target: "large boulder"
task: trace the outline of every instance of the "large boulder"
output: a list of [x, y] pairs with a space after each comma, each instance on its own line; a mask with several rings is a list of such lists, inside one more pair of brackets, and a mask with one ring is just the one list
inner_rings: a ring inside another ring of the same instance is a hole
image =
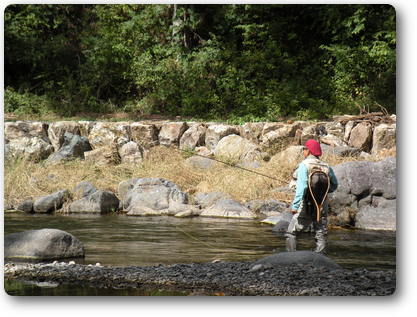
[[220, 140], [214, 151], [214, 155], [227, 160], [230, 159], [236, 160], [240, 162], [251, 162], [260, 160], [260, 153], [257, 146], [251, 142], [237, 135], [232, 134], [225, 137]]
[[289, 138], [290, 134], [289, 128], [285, 126], [276, 130], [271, 131], [262, 135], [262, 141], [260, 145], [260, 147], [264, 150], [270, 148], [276, 143], [280, 140], [284, 140]]
[[[291, 125], [290, 131], [290, 135], [291, 137], [295, 137], [298, 130], [302, 131], [302, 130], [310, 125], [309, 122], [305, 121], [294, 121]], [[301, 133], [300, 135], [300, 141], [301, 139]]]
[[81, 212], [82, 213], [95, 213], [106, 214], [110, 213], [117, 212], [119, 208], [119, 200], [113, 192], [99, 189], [101, 190], [97, 190], [91, 194], [71, 203], [68, 208], [68, 212], [75, 213]]
[[63, 144], [65, 140], [64, 135], [69, 132], [69, 133], [77, 135], [80, 135], [80, 127], [78, 123], [77, 122], [69, 121], [58, 121], [60, 122], [55, 122], [49, 125], [48, 131], [48, 135], [51, 142], [56, 152], [60, 149]]
[[122, 146], [122, 147], [119, 151], [122, 163], [123, 162], [138, 163], [142, 162], [143, 159], [145, 155], [145, 150], [135, 142], [131, 141]]
[[362, 151], [366, 152], [370, 152], [371, 148], [372, 134], [372, 126], [370, 123], [366, 122], [362, 122], [358, 124], [351, 130], [348, 144], [349, 146], [357, 148]]
[[44, 141], [49, 144], [51, 143], [48, 137], [48, 125], [43, 122], [32, 122], [19, 121], [15, 122], [4, 122], [4, 140], [5, 144], [9, 143], [12, 140], [22, 138], [24, 137], [29, 138], [40, 138]]
[[302, 130], [301, 137], [301, 145], [304, 145], [308, 140], [312, 139], [319, 140], [319, 134], [317, 125], [311, 125], [306, 127]]
[[58, 151], [55, 152], [47, 159], [46, 164], [54, 164], [62, 160], [65, 160], [78, 158], [85, 159], [84, 152], [91, 150], [88, 139], [87, 137], [81, 137], [80, 135], [76, 135], [65, 131], [64, 137], [64, 141]]
[[293, 216], [291, 212], [288, 210], [286, 211], [281, 213], [281, 214], [269, 217], [263, 220], [262, 223], [264, 223], [273, 224], [274, 226], [272, 230], [272, 232], [277, 233], [285, 233], [291, 220]]
[[161, 145], [168, 146], [173, 146], [178, 147], [180, 139], [185, 131], [189, 128], [186, 122], [168, 122], [170, 123], [165, 123], [163, 124], [159, 134], [159, 142]]
[[208, 169], [216, 167], [219, 163], [212, 159], [207, 157], [197, 156], [191, 156], [184, 161], [189, 164], [193, 167], [201, 169]]
[[31, 230], [4, 236], [4, 258], [30, 260], [48, 260], [83, 257], [85, 256], [84, 246], [77, 238], [67, 232], [56, 229], [42, 229], [38, 230]]
[[[149, 214], [151, 210], [157, 211], [155, 213], [156, 215], [162, 210], [168, 209], [170, 205], [174, 203], [187, 204], [188, 202], [188, 194], [181, 191], [177, 185], [170, 181], [160, 178], [142, 178], [137, 180], [134, 186], [125, 196], [123, 200], [123, 207], [130, 215], [135, 214], [140, 215]], [[154, 212], [150, 213], [154, 214]]]
[[325, 256], [316, 252], [308, 251], [298, 251], [296, 252], [283, 252], [268, 256], [255, 261], [252, 270], [256, 270], [262, 267], [267, 268], [293, 267], [297, 267], [300, 265], [304, 266], [308, 265], [318, 269], [324, 267], [333, 270], [342, 269], [337, 263]]
[[131, 128], [128, 123], [118, 122], [97, 122], [94, 126], [89, 135], [89, 141], [91, 146], [93, 150], [103, 147], [115, 147], [119, 150], [122, 146], [130, 141], [130, 134]]
[[356, 123], [353, 121], [349, 121], [345, 124], [344, 129], [344, 134], [343, 141], [347, 144], [348, 144], [350, 137], [351, 132], [354, 127], [355, 127]]
[[283, 151], [276, 154], [270, 159], [270, 163], [274, 164], [274, 162], [279, 161], [280, 161], [284, 158], [289, 162], [294, 162], [294, 163], [303, 161], [304, 160], [303, 151], [303, 146], [299, 145], [295, 145], [297, 146], [291, 146], [286, 149]]
[[396, 147], [396, 124], [389, 125], [387, 124], [382, 124], [374, 128], [371, 154], [378, 155], [383, 149], [389, 150]]
[[264, 135], [265, 135], [273, 131], [275, 131], [279, 129], [284, 127], [284, 124], [282, 123], [278, 123], [274, 122], [270, 123], [268, 122], [264, 124], [263, 127], [261, 134], [260, 139], [262, 142]]
[[125, 180], [121, 181], [118, 185], [118, 197], [122, 200], [123, 200], [127, 193], [132, 189], [133, 189], [136, 183], [140, 178], [131, 178], [133, 179]]
[[207, 132], [206, 130], [205, 144], [208, 149], [213, 152], [217, 146], [220, 140], [225, 137], [232, 134], [236, 134], [236, 136], [239, 132], [237, 127], [228, 125], [219, 124], [215, 124], [208, 127]]
[[31, 213], [33, 212], [33, 202], [30, 200], [26, 200], [22, 202], [21, 202], [16, 209], [20, 211]]
[[215, 191], [217, 192], [207, 193], [202, 193], [198, 194], [195, 198], [195, 203], [205, 208], [209, 207], [218, 202], [224, 199], [226, 199], [226, 195], [219, 191]]
[[359, 209], [355, 216], [355, 227], [363, 229], [384, 230], [396, 231], [396, 199], [392, 200], [388, 200], [382, 197], [376, 197], [374, 196], [370, 205], [368, 204], [359, 207]]
[[170, 215], [180, 218], [184, 218], [198, 216], [201, 212], [200, 208], [197, 207], [199, 206], [195, 206], [187, 204], [173, 203], [172, 205], [171, 203], [167, 211], [167, 214]]
[[339, 122], [329, 122], [324, 125], [327, 135], [332, 136], [334, 136], [342, 140], [344, 139], [345, 131], [344, 126]]
[[185, 131], [180, 140], [179, 144], [179, 148], [182, 150], [193, 150], [197, 147], [203, 146], [204, 145], [207, 127], [205, 124], [201, 123], [197, 124], [195, 124], [191, 127]]
[[320, 141], [323, 145], [324, 144], [334, 147], [342, 147], [345, 145], [344, 141], [340, 137], [332, 135], [326, 135], [320, 139]]
[[200, 216], [211, 217], [231, 218], [244, 219], [253, 219], [258, 218], [256, 214], [244, 206], [240, 204], [232, 199], [224, 199], [214, 204], [201, 212]]
[[100, 147], [94, 150], [90, 151], [84, 153], [85, 159], [85, 160], [90, 161], [97, 165], [113, 165], [118, 164], [122, 161], [121, 160], [120, 154], [115, 144], [112, 145]]
[[[368, 162], [364, 161], [350, 162], [346, 162], [333, 167], [334, 172], [338, 180], [339, 185], [336, 191], [329, 195], [329, 208], [330, 212], [329, 219], [329, 224], [342, 225], [351, 225], [356, 223], [355, 216], [360, 209], [363, 212], [375, 210], [367, 207], [379, 209], [377, 204], [375, 203], [379, 198], [383, 198], [387, 200], [396, 200], [396, 159], [393, 157], [388, 157], [378, 162]], [[363, 224], [364, 219], [371, 219], [362, 217], [362, 222], [361, 227], [377, 227], [377, 224]], [[389, 208], [394, 215], [396, 211], [395, 203], [391, 202]], [[390, 230], [396, 230], [392, 221], [389, 221]], [[385, 208], [383, 203], [380, 208]]]
[[360, 153], [359, 149], [353, 147], [345, 146], [332, 146], [325, 144], [320, 144], [322, 151], [322, 157], [329, 156], [339, 156], [344, 157], [360, 155]]
[[63, 205], [65, 196], [68, 195], [68, 191], [69, 190], [65, 189], [46, 196], [40, 197], [36, 199], [33, 205], [33, 211], [37, 213], [50, 213], [54, 211], [59, 210], [62, 206]]
[[78, 122], [79, 127], [80, 135], [88, 138], [90, 133], [94, 127], [97, 122], [93, 121], [78, 121]]
[[152, 147], [159, 145], [158, 134], [159, 136], [159, 129], [156, 125], [138, 122], [135, 122], [130, 125], [131, 133], [131, 141], [133, 141], [143, 148], [148, 151]]
[[255, 144], [259, 144], [263, 129], [265, 123], [261, 122], [249, 122], [244, 124], [239, 127], [239, 132], [240, 136], [246, 139]]
[[4, 148], [5, 156], [10, 157], [18, 157], [23, 158], [29, 161], [38, 162], [44, 159], [46, 159], [52, 154], [54, 150], [52, 144], [48, 143], [43, 139], [38, 137], [22, 137], [13, 139], [7, 144], [5, 144]]
[[79, 196], [86, 197], [92, 194], [97, 191], [96, 190], [95, 188], [90, 182], [86, 181], [83, 181], [76, 185], [72, 192], [73, 195]]
[[253, 212], [262, 214], [268, 217], [276, 215], [280, 215], [281, 213], [289, 210], [290, 206], [289, 204], [270, 198], [272, 199], [262, 200], [253, 200], [245, 204], [246, 207], [253, 211]]

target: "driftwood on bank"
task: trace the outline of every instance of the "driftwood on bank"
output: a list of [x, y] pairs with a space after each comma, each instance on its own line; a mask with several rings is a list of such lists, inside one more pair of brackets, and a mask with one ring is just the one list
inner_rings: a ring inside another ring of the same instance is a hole
[[384, 115], [384, 114], [380, 112], [375, 112], [377, 113], [370, 113], [362, 115], [356, 116], [342, 116], [339, 118], [337, 118], [337, 122], [338, 121], [343, 125], [347, 124], [347, 122], [352, 121], [356, 123], [361, 122], [368, 122], [372, 124], [374, 126], [380, 124], [392, 124], [397, 123], [395, 119], [388, 115]]

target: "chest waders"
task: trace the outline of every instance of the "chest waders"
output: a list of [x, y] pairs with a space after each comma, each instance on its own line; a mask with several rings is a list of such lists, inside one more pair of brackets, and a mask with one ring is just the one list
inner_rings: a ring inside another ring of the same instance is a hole
[[[330, 166], [316, 157], [310, 157], [302, 161], [307, 169], [307, 187], [305, 191], [304, 196], [296, 213], [291, 220], [285, 234], [286, 240], [286, 251], [298, 251], [298, 237], [306, 230], [309, 225], [313, 224], [313, 228], [315, 232], [316, 248], [315, 252], [325, 253], [327, 248], [327, 196], [330, 189]], [[326, 216], [321, 213], [326, 209]]]
[[306, 194], [307, 210], [307, 214], [316, 219], [317, 223], [321, 221], [321, 208], [323, 204], [327, 197], [330, 187], [330, 179], [327, 173], [321, 170], [315, 170], [311, 172], [308, 178], [308, 190]]

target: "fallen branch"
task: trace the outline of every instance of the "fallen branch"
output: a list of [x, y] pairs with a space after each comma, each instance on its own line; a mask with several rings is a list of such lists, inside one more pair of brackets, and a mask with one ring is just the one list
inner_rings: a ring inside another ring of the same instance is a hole
[[374, 124], [383, 123], [391, 124], [396, 122], [389, 115], [385, 108], [381, 107], [386, 111], [384, 113], [380, 112], [373, 113], [369, 113], [364, 115], [354, 116], [343, 117], [338, 120], [341, 124], [345, 125], [348, 121], [353, 121], [357, 123], [362, 122], [369, 122], [374, 125]]
[[389, 115], [388, 111], [384, 107], [380, 105], [375, 101], [374, 103], [382, 109], [383, 113], [387, 116], [389, 116]]

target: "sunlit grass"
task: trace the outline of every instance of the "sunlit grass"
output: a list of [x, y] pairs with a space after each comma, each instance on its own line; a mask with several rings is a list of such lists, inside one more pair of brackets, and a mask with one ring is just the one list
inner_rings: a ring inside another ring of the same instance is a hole
[[[221, 191], [229, 197], [241, 203], [256, 199], [263, 200], [271, 198], [287, 202], [291, 202], [293, 196], [275, 191], [276, 188], [288, 186], [292, 171], [300, 162], [289, 162], [287, 158], [278, 158], [264, 163], [254, 171], [264, 176], [221, 163], [210, 169], [198, 169], [185, 161], [191, 154], [182, 152], [173, 148], [159, 147], [153, 147], [145, 159], [140, 163], [123, 163], [118, 165], [100, 166], [88, 161], [78, 160], [63, 162], [50, 166], [42, 163], [34, 163], [21, 159], [5, 161], [4, 170], [4, 205], [16, 207], [18, 204], [26, 200], [48, 195], [63, 189], [73, 190], [77, 184], [83, 181], [90, 181], [96, 189], [101, 189], [118, 193], [118, 184], [122, 181], [137, 177], [142, 178], [161, 178], [169, 180], [178, 185], [181, 190], [189, 194], [191, 204], [197, 194], [204, 192], [208, 193], [216, 191]], [[348, 161], [359, 160], [353, 157], [345, 158], [333, 156], [323, 158], [333, 166]], [[68, 202], [81, 198], [71, 194]]]

